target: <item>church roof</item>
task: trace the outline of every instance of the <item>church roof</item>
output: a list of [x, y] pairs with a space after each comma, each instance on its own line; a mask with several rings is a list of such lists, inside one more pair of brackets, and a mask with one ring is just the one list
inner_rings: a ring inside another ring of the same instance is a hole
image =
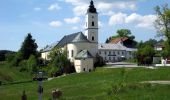
[[78, 33], [74, 33], [69, 35], [64, 36], [60, 41], [52, 44], [45, 47], [42, 52], [46, 52], [52, 50], [54, 47], [59, 46], [57, 47], [62, 47], [69, 43], [75, 43], [86, 42], [90, 42], [85, 35], [81, 32], [76, 32]]
[[47, 45], [42, 51], [42, 52], [46, 52], [51, 50], [59, 43], [57, 42], [50, 45]]
[[78, 59], [90, 58], [94, 58], [93, 57], [88, 50], [83, 50], [79, 52], [75, 58]]
[[83, 42], [89, 42], [89, 40], [85, 37], [87, 36], [83, 36], [85, 35], [81, 32], [76, 32], [78, 33], [72, 33], [74, 34], [67, 35], [62, 38], [57, 45], [58, 47], [62, 47], [67, 44], [70, 43]]
[[91, 0], [89, 7], [87, 10], [87, 13], [90, 13], [88, 12], [93, 13], [97, 13], [97, 11], [94, 5], [93, 0]]

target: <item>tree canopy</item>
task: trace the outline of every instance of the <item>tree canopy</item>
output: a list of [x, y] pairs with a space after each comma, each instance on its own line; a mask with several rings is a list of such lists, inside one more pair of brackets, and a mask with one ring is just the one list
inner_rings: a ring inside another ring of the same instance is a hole
[[158, 6], [155, 7], [155, 11], [157, 15], [155, 23], [155, 28], [156, 28], [158, 32], [158, 36], [163, 36], [165, 38], [164, 47], [165, 47], [162, 54], [163, 57], [168, 57], [170, 54], [170, 9], [169, 9], [167, 4], [163, 5], [162, 7]]
[[169, 42], [170, 45], [170, 9], [169, 9], [167, 4], [166, 4], [162, 6], [162, 9], [160, 6], [156, 6], [155, 9], [155, 10], [157, 17], [155, 18], [157, 18], [155, 22], [155, 27], [157, 30], [159, 34], [159, 36], [165, 36]]
[[119, 29], [119, 31], [118, 29], [116, 33], [118, 33], [114, 36], [112, 36], [106, 39], [106, 43], [109, 43], [112, 39], [120, 37], [127, 37], [129, 39], [134, 41], [135, 37], [136, 36], [132, 35], [131, 31], [128, 29]]
[[38, 47], [36, 43], [35, 44], [35, 39], [33, 39], [31, 33], [28, 33], [28, 34], [25, 39], [23, 43], [22, 44], [21, 48], [19, 52], [21, 52], [23, 59], [27, 59], [31, 56], [29, 55], [37, 55], [37, 49]]

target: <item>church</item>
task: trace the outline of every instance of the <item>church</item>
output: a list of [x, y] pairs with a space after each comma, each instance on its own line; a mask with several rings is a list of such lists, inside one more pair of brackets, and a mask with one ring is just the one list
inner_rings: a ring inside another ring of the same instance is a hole
[[75, 68], [77, 73], [82, 72], [89, 72], [93, 70], [94, 66], [95, 59], [96, 55], [98, 52], [98, 14], [93, 2], [94, 1], [91, 1], [85, 17], [85, 30], [84, 34], [81, 32], [79, 32], [64, 36], [58, 43], [55, 43], [51, 45], [44, 49], [42, 53], [41, 52], [41, 57], [44, 59], [48, 60], [48, 54], [49, 54], [51, 49], [55, 47], [57, 47], [62, 48], [62, 49], [67, 51], [67, 56], [69, 60], [73, 63], [74, 63]]
[[103, 58], [105, 62], [112, 62], [121, 61], [121, 60], [133, 58], [133, 51], [136, 51], [136, 49], [130, 48], [128, 48], [122, 44], [124, 42], [120, 41], [119, 41], [113, 44], [99, 44], [98, 41], [98, 13], [94, 5], [93, 0], [91, 0], [89, 7], [85, 16], [85, 32], [79, 32], [64, 36], [59, 42], [53, 44], [46, 47], [41, 54], [41, 57], [46, 60], [49, 60], [48, 56], [51, 50], [55, 47], [63, 48], [61, 49], [67, 51], [67, 57], [74, 65], [75, 69], [77, 73], [84, 72], [89, 72], [93, 70], [94, 68], [94, 64], [96, 60], [96, 56], [97, 54]]

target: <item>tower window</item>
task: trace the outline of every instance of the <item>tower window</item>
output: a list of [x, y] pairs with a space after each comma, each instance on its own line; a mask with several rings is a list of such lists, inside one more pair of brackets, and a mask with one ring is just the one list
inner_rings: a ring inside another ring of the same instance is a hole
[[92, 41], [94, 41], [94, 36], [92, 36]]
[[74, 53], [73, 49], [72, 51], [71, 49], [71, 57], [73, 57]]
[[94, 26], [94, 22], [92, 22], [92, 26]]

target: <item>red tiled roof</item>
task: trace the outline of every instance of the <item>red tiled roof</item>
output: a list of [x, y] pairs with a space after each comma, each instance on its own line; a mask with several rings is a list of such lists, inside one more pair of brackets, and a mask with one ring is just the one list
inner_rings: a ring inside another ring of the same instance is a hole
[[126, 37], [122, 37], [118, 38], [115, 38], [110, 41], [110, 43], [117, 44], [118, 42], [122, 42], [128, 40], [128, 38]]

